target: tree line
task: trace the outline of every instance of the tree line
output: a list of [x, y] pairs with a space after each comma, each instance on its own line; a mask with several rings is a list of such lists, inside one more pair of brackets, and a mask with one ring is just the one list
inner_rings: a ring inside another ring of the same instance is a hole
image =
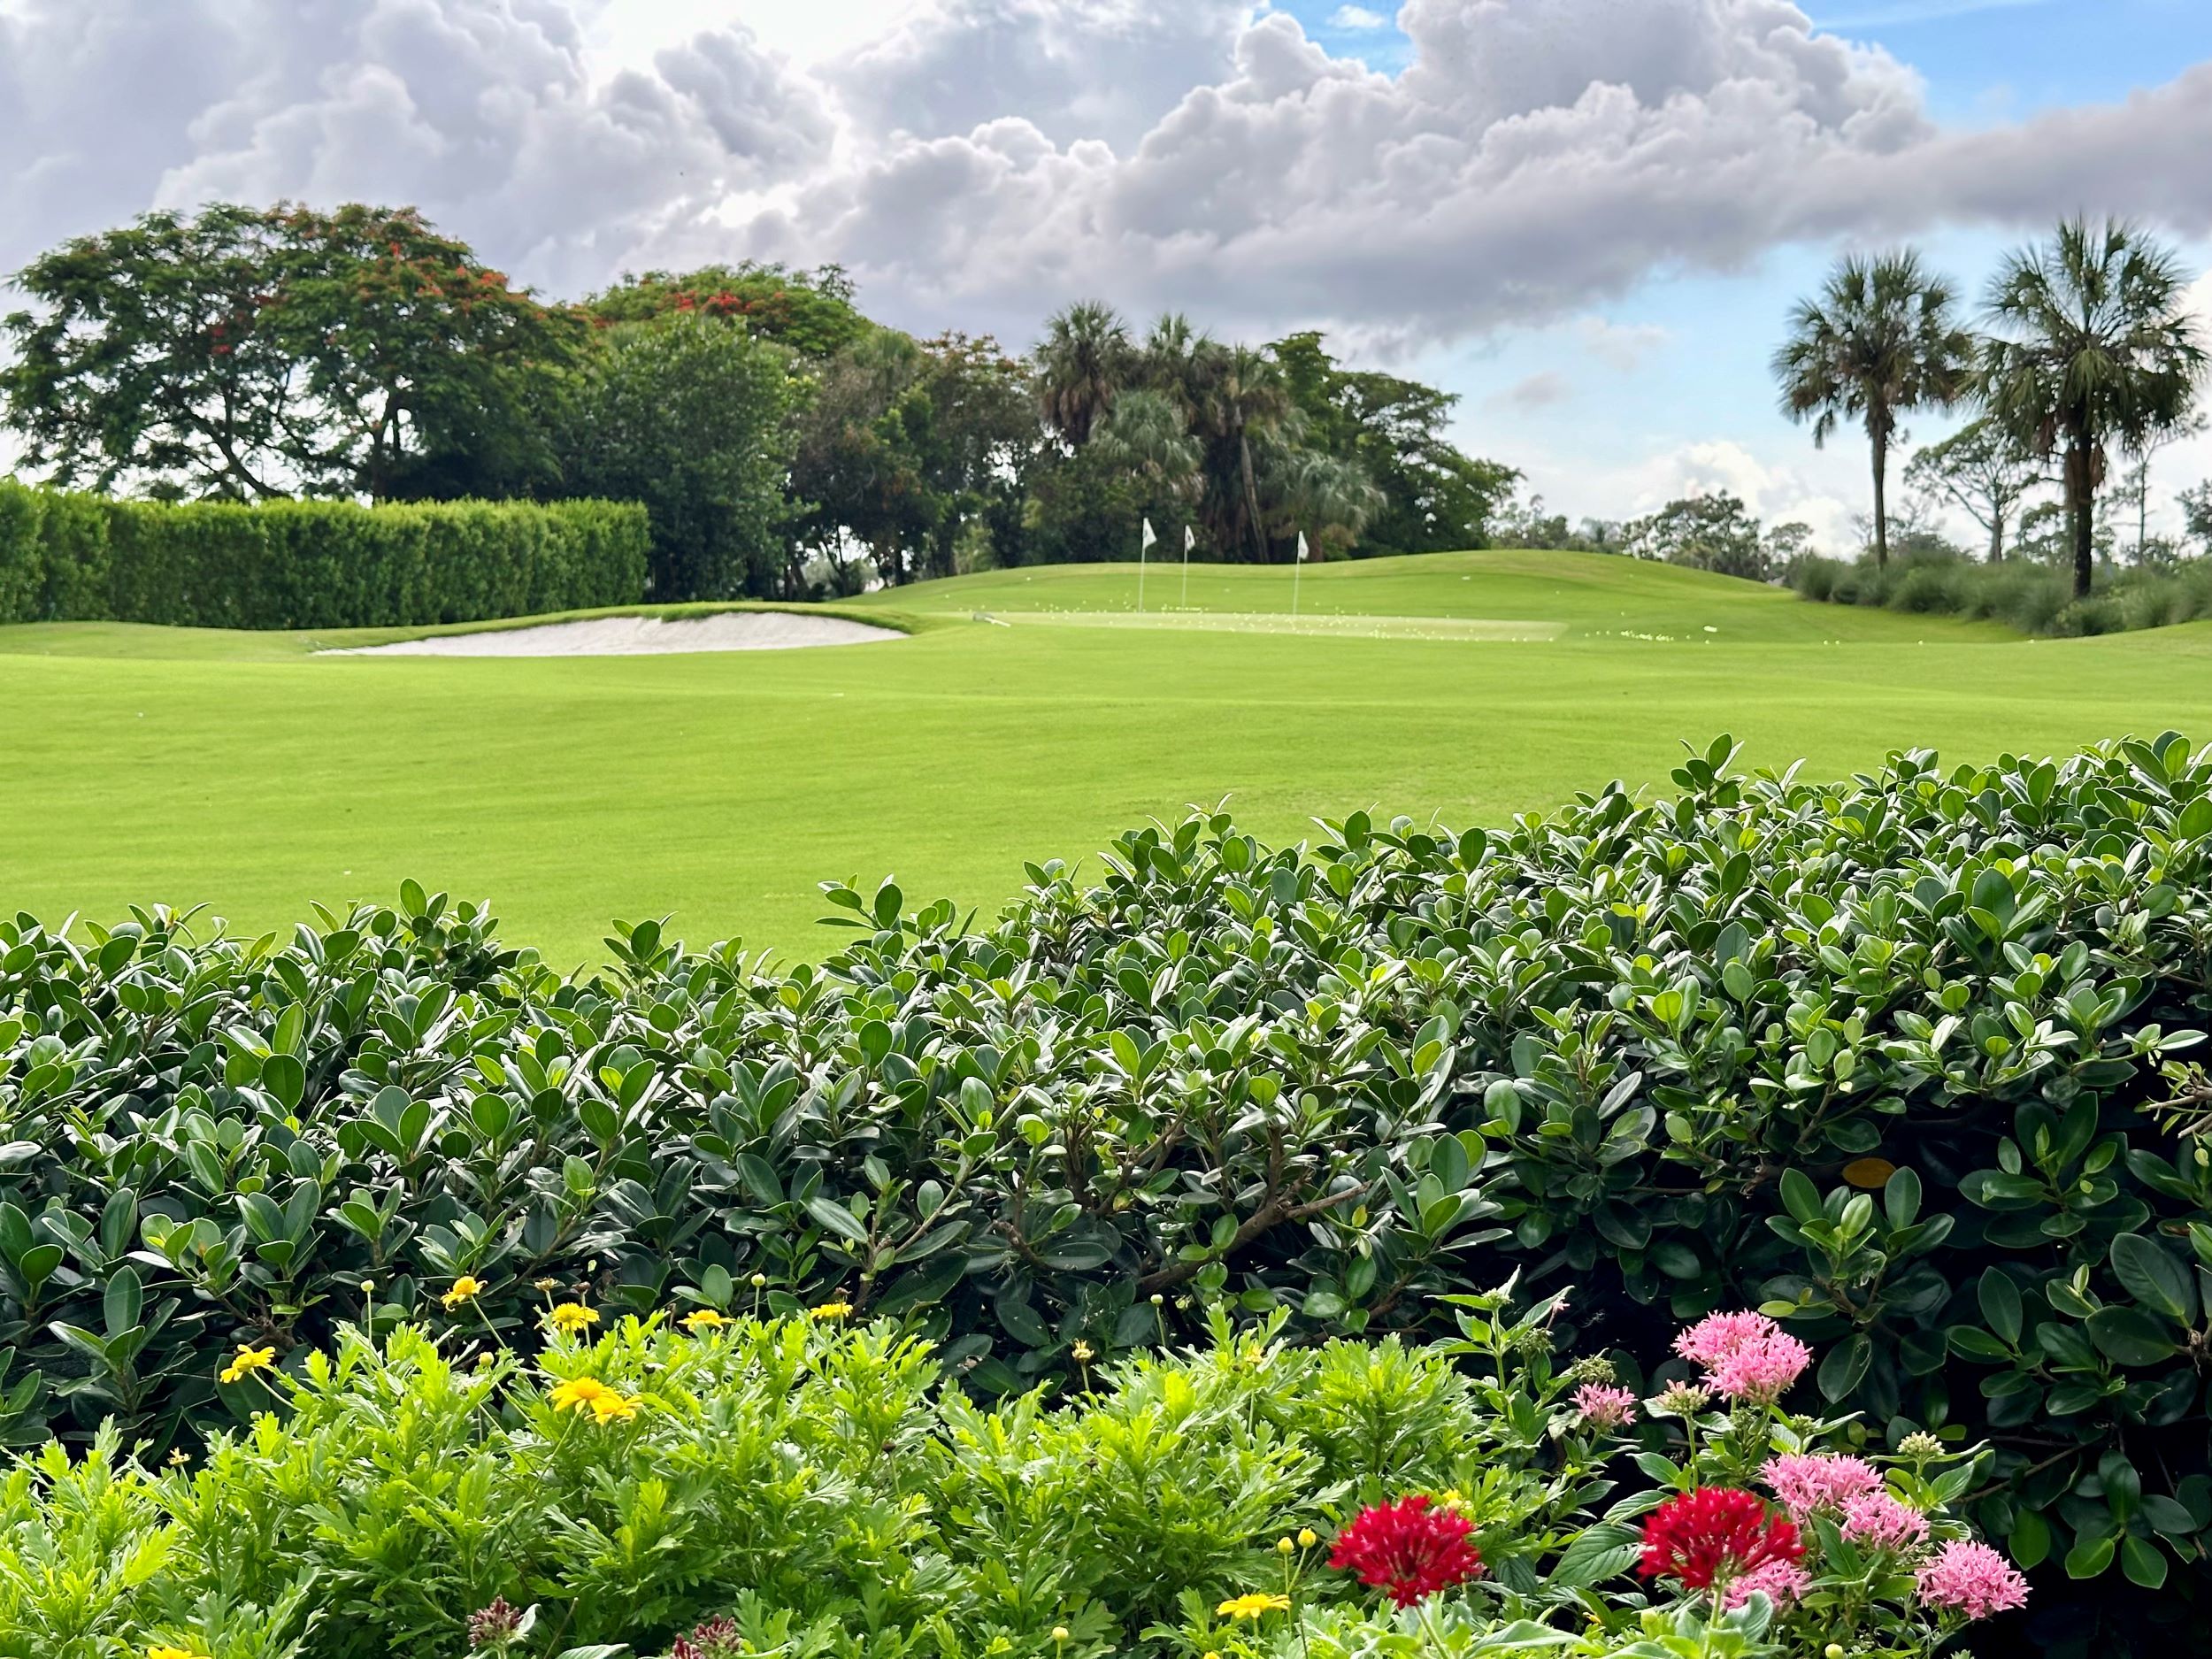
[[29, 466], [58, 485], [168, 499], [616, 499], [642, 502], [652, 519], [654, 597], [816, 597], [993, 565], [1134, 557], [1142, 520], [1179, 550], [1187, 527], [1208, 559], [1284, 561], [1302, 534], [1318, 556], [1413, 553], [1486, 545], [1518, 472], [1462, 453], [1446, 434], [1455, 396], [1415, 381], [1341, 367], [1316, 332], [1255, 345], [1217, 340], [1172, 313], [1140, 331], [1103, 304], [1079, 302], [1048, 320], [1033, 354], [1013, 355], [986, 334], [918, 338], [867, 317], [843, 271], [746, 263], [631, 275], [572, 305], [540, 300], [409, 208], [283, 204], [145, 214], [128, 226], [73, 240], [34, 260], [12, 279], [27, 303], [5, 318], [0, 411]]
[[[2011, 525], [2048, 536], [2059, 512], [2076, 597], [2089, 595], [2101, 545], [2096, 505], [2119, 463], [2127, 462], [2123, 488], [2138, 509], [2138, 550], [2146, 550], [2150, 463], [2157, 449], [2192, 431], [2208, 357], [2187, 303], [2187, 275], [2175, 254], [2133, 225], [2077, 219], [2005, 258], [1982, 300], [1978, 330], [1962, 319], [1956, 288], [1909, 250], [1841, 259], [1816, 293], [1799, 303], [1772, 363], [1786, 414], [1810, 424], [1817, 445], [1847, 420], [1860, 425], [1869, 443], [1872, 480], [1871, 551], [1879, 568], [1891, 553], [1888, 464], [1908, 412], [1966, 407], [1974, 416], [1959, 433], [1914, 455], [1905, 472], [1909, 484], [1970, 514], [1988, 535], [1988, 558], [2002, 561]], [[2212, 494], [2201, 489], [2182, 498], [2193, 534], [2212, 534]], [[2033, 491], [2048, 484], [2059, 488], [2062, 507], [2024, 510]]]

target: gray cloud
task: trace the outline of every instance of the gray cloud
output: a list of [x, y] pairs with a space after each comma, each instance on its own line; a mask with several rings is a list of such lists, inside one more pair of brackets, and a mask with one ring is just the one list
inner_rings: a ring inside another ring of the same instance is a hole
[[1492, 397], [1489, 402], [1494, 406], [1509, 410], [1531, 411], [1556, 405], [1570, 400], [1573, 395], [1572, 385], [1563, 373], [1547, 370], [1530, 375]]
[[960, 323], [1025, 339], [1047, 309], [1088, 292], [1136, 309], [1186, 305], [1225, 328], [1329, 326], [1377, 352], [1578, 314], [1664, 270], [1740, 268], [1779, 242], [1901, 234], [1940, 222], [2032, 224], [2081, 207], [2141, 213], [2192, 233], [2212, 228], [2212, 65], [2127, 100], [1966, 133], [1932, 121], [1915, 73], [1884, 53], [1816, 34], [1787, 0], [1410, 0], [1398, 14], [1411, 58], [1396, 77], [1328, 57], [1284, 13], [1248, 18], [1242, 0], [918, 0], [904, 21], [854, 53], [803, 69], [769, 51], [741, 25], [703, 33], [611, 78], [592, 73], [584, 35], [595, 0], [0, 0], [0, 265], [153, 204], [287, 196], [412, 201], [507, 268], [568, 293], [643, 263], [748, 256], [846, 262], [879, 312], [921, 329]]

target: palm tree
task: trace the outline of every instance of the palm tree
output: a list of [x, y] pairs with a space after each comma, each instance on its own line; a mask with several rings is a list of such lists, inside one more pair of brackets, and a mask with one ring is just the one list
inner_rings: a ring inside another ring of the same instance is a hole
[[1298, 445], [1283, 455], [1278, 484], [1287, 535], [1307, 531], [1316, 549], [1322, 552], [1352, 544], [1374, 514], [1381, 511], [1386, 500], [1357, 460]]
[[1292, 414], [1294, 406], [1276, 364], [1263, 351], [1240, 345], [1222, 346], [1202, 341], [1194, 362], [1196, 408], [1191, 426], [1205, 449], [1203, 513], [1210, 526], [1210, 543], [1224, 554], [1248, 549], [1256, 562], [1268, 559], [1266, 522], [1261, 503], [1253, 443], [1273, 434]]
[[2008, 259], [1992, 286], [1985, 305], [1993, 336], [1984, 349], [1978, 387], [1993, 415], [2016, 439], [2046, 458], [2062, 451], [2062, 479], [2070, 518], [2076, 596], [2088, 594], [2093, 569], [2093, 498], [2106, 474], [2108, 443], [2141, 451], [2154, 437], [2186, 421], [2207, 358], [2185, 305], [2185, 278], [2177, 257], [2128, 223], [2109, 219], [2093, 227], [2078, 219], [2061, 224], [2050, 243], [2017, 251]]
[[1036, 351], [1036, 387], [1041, 418], [1071, 445], [1079, 448], [1087, 442], [1096, 424], [1109, 414], [1133, 365], [1133, 349], [1126, 326], [1111, 308], [1097, 302], [1078, 302], [1050, 319], [1045, 339]]
[[1122, 393], [1116, 402], [1111, 413], [1095, 430], [1094, 442], [1101, 457], [1123, 467], [1143, 481], [1149, 494], [1182, 503], [1197, 495], [1202, 449], [1188, 431], [1185, 411], [1169, 394], [1142, 388]]
[[1886, 565], [1887, 553], [1886, 465], [1900, 413], [1924, 406], [1947, 407], [1956, 400], [1969, 378], [1973, 341], [1954, 320], [1955, 296], [1947, 282], [1924, 269], [1916, 251], [1902, 250], [1873, 257], [1847, 257], [1832, 270], [1817, 296], [1801, 302], [1792, 313], [1790, 335], [1772, 358], [1772, 371], [1781, 384], [1783, 409], [1794, 421], [1812, 418], [1815, 443], [1820, 446], [1846, 417], [1863, 422], [1871, 449], [1877, 565]]

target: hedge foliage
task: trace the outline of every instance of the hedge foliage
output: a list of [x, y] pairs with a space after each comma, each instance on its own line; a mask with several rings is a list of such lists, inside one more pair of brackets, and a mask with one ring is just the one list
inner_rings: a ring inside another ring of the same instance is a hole
[[168, 503], [36, 490], [0, 479], [0, 621], [104, 620], [253, 629], [399, 626], [484, 619], [635, 603], [645, 592], [648, 529], [642, 508], [610, 503], [358, 504], [309, 501]]
[[[787, 1659], [1187, 1659], [1517, 1653], [1555, 1659], [1814, 1659], [1839, 1638], [1860, 1655], [1927, 1659], [1967, 1618], [1916, 1582], [1939, 1551], [1973, 1548], [1954, 1508], [1981, 1463], [1974, 1448], [1857, 1444], [1837, 1425], [1762, 1404], [1681, 1418], [1594, 1423], [1574, 1400], [1604, 1365], [1552, 1354], [1553, 1302], [1508, 1308], [1497, 1297], [1450, 1343], [1290, 1346], [1220, 1317], [1201, 1348], [1097, 1365], [1071, 1398], [978, 1402], [943, 1386], [937, 1356], [887, 1320], [855, 1331], [833, 1317], [733, 1322], [687, 1337], [657, 1317], [552, 1343], [536, 1368], [403, 1326], [376, 1345], [350, 1330], [294, 1374], [250, 1370], [231, 1386], [258, 1402], [258, 1421], [174, 1463], [132, 1458], [111, 1432], [76, 1459], [52, 1447], [0, 1479], [0, 1654], [49, 1659], [169, 1654], [234, 1659], [638, 1659], [785, 1655]], [[1777, 1455], [1822, 1471], [1862, 1471], [1919, 1519], [1917, 1540], [1876, 1544], [1832, 1509], [1801, 1507], [1802, 1563], [1789, 1581], [1707, 1627], [1715, 1594], [1636, 1572], [1644, 1517], [1694, 1486], [1767, 1508]], [[1330, 1548], [1366, 1507], [1420, 1498], [1468, 1551], [1402, 1613]]]
[[2096, 635], [2170, 626], [2212, 617], [2212, 558], [2194, 558], [2155, 568], [2099, 566], [2094, 591], [2079, 600], [2073, 595], [2070, 572], [2030, 558], [2013, 558], [1993, 565], [1944, 555], [1914, 554], [1893, 557], [1886, 567], [1809, 556], [1792, 564], [1788, 585], [1809, 600], [2000, 622], [2026, 634], [2062, 636]]
[[[0, 1341], [12, 1344], [11, 1432], [81, 1436], [108, 1413], [162, 1447], [225, 1415], [213, 1373], [233, 1342], [319, 1343], [340, 1319], [458, 1321], [527, 1344], [547, 1279], [611, 1309], [794, 1310], [833, 1298], [919, 1320], [978, 1392], [1069, 1373], [1077, 1341], [1104, 1356], [1187, 1333], [1210, 1309], [1293, 1312], [1299, 1333], [1417, 1333], [1440, 1317], [1436, 1296], [1524, 1271], [1536, 1286], [1578, 1286], [1572, 1317], [1659, 1375], [1673, 1320], [1751, 1299], [1825, 1351], [1816, 1386], [1834, 1407], [1993, 1440], [1998, 1476], [1975, 1513], [2024, 1560], [2202, 1593], [2212, 1522], [2205, 1335], [2212, 1296], [2212, 1084], [2188, 1063], [2212, 993], [2212, 757], [2170, 734], [2071, 756], [1944, 768], [1921, 752], [1840, 784], [1732, 772], [1725, 740], [1681, 765], [1678, 799], [1643, 800], [1617, 785], [1493, 832], [1348, 818], [1302, 847], [1268, 849], [1216, 811], [1120, 837], [1094, 887], [1053, 862], [993, 926], [963, 933], [949, 902], [910, 910], [896, 887], [826, 889], [852, 941], [826, 965], [766, 968], [733, 944], [686, 952], [650, 920], [618, 929], [611, 968], [570, 979], [498, 943], [484, 910], [415, 888], [280, 937], [197, 941], [167, 911], [64, 938], [26, 916], [0, 929]], [[440, 1305], [461, 1276], [480, 1282], [463, 1314]]]

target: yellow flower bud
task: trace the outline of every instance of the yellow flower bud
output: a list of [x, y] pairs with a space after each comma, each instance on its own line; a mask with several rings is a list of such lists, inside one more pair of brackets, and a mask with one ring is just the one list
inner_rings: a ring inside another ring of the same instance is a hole
[[1055, 1626], [1051, 1632], [1052, 1639], [1057, 1643], [1064, 1643], [1070, 1640], [1071, 1634], [1066, 1626]]
[[1292, 1538], [1286, 1536], [1279, 1540], [1276, 1547], [1279, 1553], [1288, 1555], [1294, 1553], [1296, 1547]]
[[1296, 1540], [1300, 1548], [1311, 1548], [1317, 1543], [1317, 1535], [1311, 1528], [1302, 1528], [1297, 1536]]

